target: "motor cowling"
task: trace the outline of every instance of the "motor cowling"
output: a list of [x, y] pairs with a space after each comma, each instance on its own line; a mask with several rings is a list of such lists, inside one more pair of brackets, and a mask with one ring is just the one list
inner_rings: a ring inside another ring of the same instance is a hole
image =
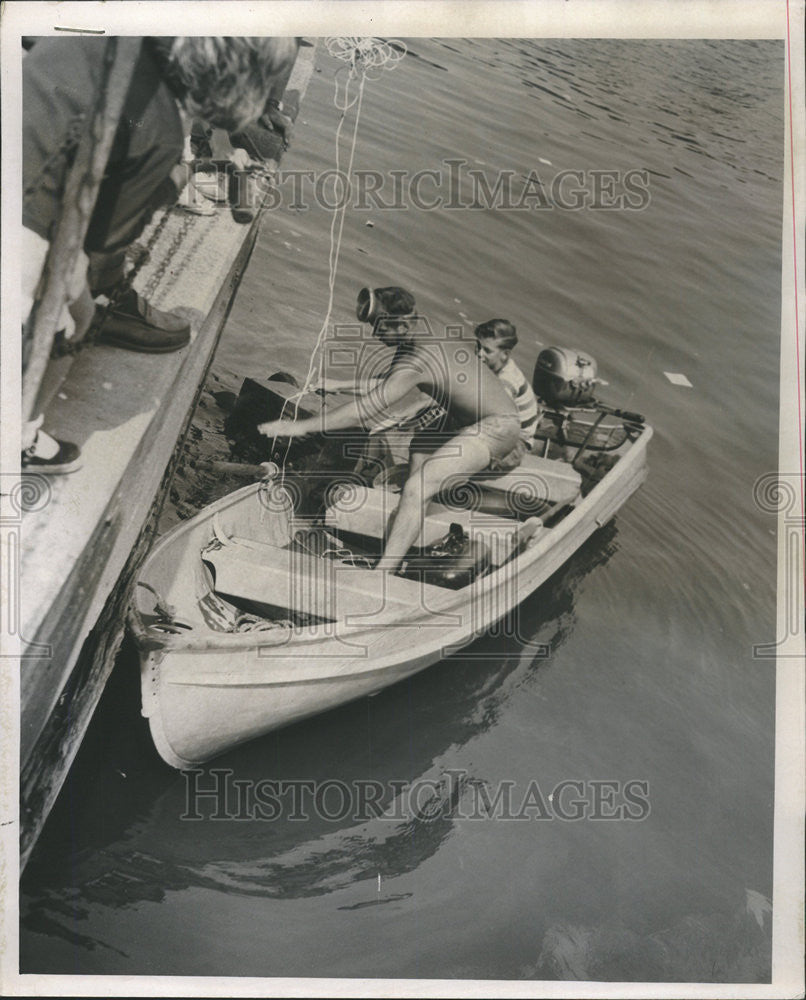
[[533, 388], [537, 396], [550, 406], [574, 406], [590, 402], [594, 397], [594, 390], [599, 381], [597, 377], [597, 363], [590, 354], [576, 349], [552, 346], [542, 350], [538, 356], [533, 375]]

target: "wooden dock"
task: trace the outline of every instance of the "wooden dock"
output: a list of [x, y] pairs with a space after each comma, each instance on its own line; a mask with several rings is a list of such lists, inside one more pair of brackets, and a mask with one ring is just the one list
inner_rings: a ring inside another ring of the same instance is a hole
[[[25, 476], [19, 537], [20, 601], [18, 621], [22, 647], [20, 690], [20, 844], [22, 868], [62, 784], [111, 671], [124, 630], [124, 616], [134, 573], [147, 552], [181, 447], [222, 330], [258, 232], [259, 218], [247, 225], [235, 223], [228, 205], [219, 205], [212, 217], [173, 208], [134, 284], [157, 308], [175, 310], [192, 322], [192, 343], [176, 353], [152, 356], [96, 344], [79, 353], [48, 409], [46, 426], [81, 446], [83, 465], [79, 471], [63, 477]], [[286, 92], [285, 105], [298, 108], [313, 70], [316, 47], [302, 47]], [[157, 218], [140, 242], [146, 243], [158, 222]]]

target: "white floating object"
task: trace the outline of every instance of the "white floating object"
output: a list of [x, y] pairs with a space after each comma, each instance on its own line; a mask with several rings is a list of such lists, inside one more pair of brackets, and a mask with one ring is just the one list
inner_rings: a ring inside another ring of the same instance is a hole
[[461, 300], [457, 298], [454, 298], [454, 302], [458, 304], [461, 304]]
[[693, 387], [692, 384], [685, 375], [678, 373], [664, 372], [664, 374], [671, 383], [675, 385], [687, 387]]
[[59, 392], [58, 394], [58, 398], [65, 400], [69, 397], [63, 392]]
[[102, 388], [106, 390], [110, 390], [114, 387], [113, 386], [111, 382], [103, 382], [102, 384]]
[[540, 163], [547, 165], [552, 165], [551, 161], [547, 159], [540, 157], [538, 159]]

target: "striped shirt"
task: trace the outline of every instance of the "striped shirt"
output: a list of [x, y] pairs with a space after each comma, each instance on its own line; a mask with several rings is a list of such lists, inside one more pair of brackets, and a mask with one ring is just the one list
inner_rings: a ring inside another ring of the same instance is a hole
[[516, 403], [521, 426], [521, 436], [524, 441], [531, 446], [539, 415], [539, 406], [535, 395], [524, 375], [511, 357], [498, 373], [499, 378], [503, 381]]

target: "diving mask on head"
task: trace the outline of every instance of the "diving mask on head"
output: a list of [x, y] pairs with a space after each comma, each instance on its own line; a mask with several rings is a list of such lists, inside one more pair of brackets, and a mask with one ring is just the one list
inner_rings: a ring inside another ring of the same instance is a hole
[[369, 287], [365, 287], [360, 290], [357, 298], [356, 313], [357, 319], [361, 322], [374, 325], [379, 316], [379, 304], [373, 290]]
[[416, 316], [416, 307], [413, 295], [397, 285], [373, 290], [368, 287], [362, 288], [357, 297], [356, 314], [359, 321], [373, 326], [373, 334], [378, 335], [380, 330], [391, 331], [397, 330], [407, 331]]

